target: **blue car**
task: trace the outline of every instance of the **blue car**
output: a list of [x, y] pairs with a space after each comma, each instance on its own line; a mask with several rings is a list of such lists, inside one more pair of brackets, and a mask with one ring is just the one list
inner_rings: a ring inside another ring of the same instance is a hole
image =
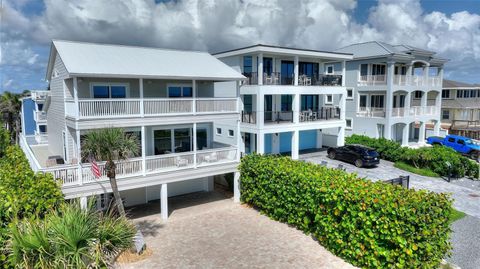
[[438, 137], [434, 136], [427, 138], [427, 143], [433, 145], [441, 145], [449, 147], [462, 154], [468, 156], [474, 160], [478, 160], [480, 156], [480, 144], [471, 139], [467, 137], [455, 135], [448, 135], [445, 137]]

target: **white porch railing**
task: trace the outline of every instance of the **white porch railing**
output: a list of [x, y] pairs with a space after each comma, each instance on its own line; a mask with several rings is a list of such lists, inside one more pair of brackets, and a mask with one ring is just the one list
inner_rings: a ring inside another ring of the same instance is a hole
[[437, 77], [429, 77], [429, 86], [442, 86], [442, 79], [441, 81], [440, 77], [436, 76]]
[[386, 75], [366, 75], [364, 76], [360, 76], [358, 83], [361, 86], [383, 85], [386, 85]]
[[385, 117], [385, 110], [384, 108], [366, 107], [360, 107], [358, 111], [357, 112], [357, 116], [362, 117]]
[[212, 164], [230, 162], [235, 161], [237, 158], [237, 149], [235, 148], [224, 148], [222, 149], [210, 149], [199, 151], [197, 153], [197, 165], [200, 166], [207, 166]]
[[[142, 168], [142, 158], [134, 158], [123, 161], [116, 162], [116, 178], [123, 178], [131, 176], [141, 175], [143, 171]], [[97, 179], [93, 174], [91, 168], [91, 164], [81, 164], [82, 176], [82, 183], [88, 183], [97, 181], [108, 180], [107, 173], [105, 169], [105, 162], [99, 162], [98, 165], [100, 171], [101, 177]]]
[[[86, 118], [94, 118], [129, 117], [142, 117], [176, 114], [181, 114], [210, 113], [234, 113], [238, 111], [237, 98], [158, 98], [150, 99], [147, 98], [143, 99], [80, 99], [78, 102], [78, 108], [73, 100], [65, 100], [66, 111], [66, 115], [70, 117], [76, 118], [78, 113], [79, 119]], [[143, 101], [143, 107], [141, 104]]]
[[401, 117], [405, 116], [405, 108], [403, 107], [399, 107], [397, 108], [393, 108], [392, 111], [392, 117]]
[[177, 153], [160, 155], [152, 156], [147, 156], [145, 165], [146, 167], [146, 174], [158, 173], [159, 172], [184, 168], [190, 168], [194, 166], [194, 153], [188, 152], [184, 153]]
[[45, 121], [47, 120], [47, 116], [46, 112], [42, 111], [36, 111], [35, 116], [36, 114], [36, 119], [37, 123], [39, 121]]
[[[423, 76], [419, 76], [415, 75], [411, 76], [403, 75], [394, 75], [393, 80], [393, 85], [406, 86], [442, 86], [442, 80], [437, 76], [429, 77], [428, 80]], [[366, 75], [364, 76], [360, 76], [358, 83], [359, 86], [365, 86], [386, 85], [387, 83], [387, 75]]]
[[404, 86], [409, 84], [408, 77], [409, 76], [403, 75], [394, 75], [394, 77], [393, 81], [394, 85], [397, 85]]

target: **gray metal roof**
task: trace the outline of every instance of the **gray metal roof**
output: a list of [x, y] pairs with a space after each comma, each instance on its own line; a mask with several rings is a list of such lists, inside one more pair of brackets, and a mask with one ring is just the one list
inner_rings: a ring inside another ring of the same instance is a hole
[[472, 109], [480, 109], [480, 98], [462, 98], [460, 99], [443, 99], [441, 104], [442, 108], [465, 109], [469, 108]]
[[419, 53], [432, 55], [435, 54], [434, 52], [422, 49], [417, 48], [407, 45], [403, 44], [397, 45], [392, 45], [384, 42], [374, 41], [359, 43], [349, 45], [339, 49], [335, 52], [354, 53], [354, 58], [362, 58], [373, 57], [394, 55], [401, 56], [412, 57], [411, 53]]
[[448, 89], [453, 88], [480, 88], [480, 85], [469, 84], [467, 83], [456, 81], [444, 79], [442, 83], [442, 88]]
[[[194, 79], [203, 80], [216, 80], [220, 81], [235, 80], [241, 80], [245, 78], [244, 76], [206, 52], [189, 51], [118, 45], [53, 40], [52, 50], [58, 53], [70, 75], [82, 76], [105, 77], [128, 77]], [[53, 59], [50, 59], [49, 65], [49, 69], [53, 68], [51, 63]], [[50, 69], [47, 73], [47, 77], [51, 71]], [[54, 53], [49, 56], [52, 58]]]

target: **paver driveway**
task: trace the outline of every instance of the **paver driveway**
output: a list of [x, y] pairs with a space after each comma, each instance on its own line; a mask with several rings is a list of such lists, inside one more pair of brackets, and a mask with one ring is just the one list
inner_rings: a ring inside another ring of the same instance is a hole
[[348, 172], [355, 172], [361, 177], [365, 177], [374, 181], [395, 178], [401, 175], [409, 175], [411, 188], [428, 190], [436, 192], [451, 193], [454, 200], [454, 207], [459, 210], [475, 217], [480, 218], [480, 181], [473, 181], [468, 179], [454, 180], [450, 183], [442, 179], [422, 176], [407, 172], [403, 170], [394, 167], [392, 162], [381, 160], [380, 165], [373, 168], [358, 168], [351, 164], [341, 161], [328, 159], [326, 150], [317, 152], [304, 154], [300, 155], [300, 159], [319, 164], [323, 161], [328, 161], [327, 167], [336, 167], [341, 163]]
[[140, 225], [148, 245], [154, 253], [145, 260], [130, 264], [116, 265], [120, 268], [269, 268], [355, 268], [329, 252], [318, 243], [310, 237], [295, 229], [284, 224], [274, 221], [243, 205], [236, 204], [229, 198], [218, 192], [198, 193], [169, 199], [169, 205], [172, 209], [169, 220], [164, 224], [160, 219], [158, 202], [134, 209], [132, 213], [136, 223]]

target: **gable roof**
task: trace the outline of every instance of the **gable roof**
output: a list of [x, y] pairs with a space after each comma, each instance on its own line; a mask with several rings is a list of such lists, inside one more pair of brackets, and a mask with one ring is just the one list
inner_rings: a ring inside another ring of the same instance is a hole
[[206, 52], [177, 50], [119, 45], [53, 40], [52, 45], [49, 62], [47, 69], [47, 79], [49, 79], [53, 66], [53, 62], [56, 55], [60, 56], [69, 74], [73, 76], [108, 77], [151, 78], [182, 79], [214, 80], [218, 81], [241, 80], [246, 78], [233, 69]]

